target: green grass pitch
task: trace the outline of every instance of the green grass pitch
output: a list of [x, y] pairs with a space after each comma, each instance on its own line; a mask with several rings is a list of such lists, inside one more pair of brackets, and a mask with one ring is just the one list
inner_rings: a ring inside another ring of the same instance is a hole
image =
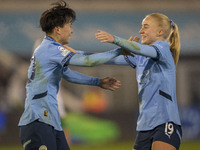
[[[71, 150], [89, 150], [91, 149], [100, 150], [104, 149], [102, 150], [132, 150], [132, 144], [133, 146], [132, 142], [124, 142], [120, 143], [109, 144], [97, 145], [71, 145]], [[195, 141], [197, 142], [183, 142], [181, 145], [180, 150], [199, 150], [200, 148], [200, 141]], [[0, 146], [0, 150], [22, 150], [24, 149], [20, 146]]]

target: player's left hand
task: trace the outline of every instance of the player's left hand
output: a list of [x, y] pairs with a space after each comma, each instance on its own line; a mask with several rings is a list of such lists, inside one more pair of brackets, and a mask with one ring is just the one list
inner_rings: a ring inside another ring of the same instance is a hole
[[140, 37], [136, 36], [133, 37], [132, 35], [128, 40], [131, 41], [139, 42], [140, 41]]
[[106, 77], [106, 78], [101, 79], [100, 87], [104, 89], [105, 89], [113, 91], [117, 89], [118, 89], [121, 84], [120, 81], [110, 77]]

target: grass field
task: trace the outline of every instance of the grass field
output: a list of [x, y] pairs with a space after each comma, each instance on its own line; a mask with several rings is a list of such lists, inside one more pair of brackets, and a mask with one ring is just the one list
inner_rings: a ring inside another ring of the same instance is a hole
[[[71, 145], [71, 150], [95, 150], [93, 149], [98, 150], [132, 150], [132, 144], [133, 146], [132, 142], [124, 142], [120, 143], [111, 144], [95, 145]], [[180, 148], [180, 150], [200, 150], [200, 141], [195, 141], [197, 142], [183, 142]], [[22, 150], [24, 149], [20, 146], [8, 146], [2, 147], [4, 146], [0, 146], [0, 150]]]

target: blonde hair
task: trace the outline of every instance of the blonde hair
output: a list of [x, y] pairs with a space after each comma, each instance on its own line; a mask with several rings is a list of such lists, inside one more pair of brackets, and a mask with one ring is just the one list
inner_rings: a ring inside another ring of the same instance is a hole
[[175, 63], [175, 65], [177, 65], [180, 53], [180, 39], [179, 35], [178, 26], [171, 20], [166, 16], [160, 13], [153, 13], [151, 14], [150, 14], [146, 17], [152, 17], [157, 20], [159, 27], [161, 27], [165, 31], [164, 35], [164, 39], [167, 39], [169, 41], [170, 51], [172, 52], [174, 61]]

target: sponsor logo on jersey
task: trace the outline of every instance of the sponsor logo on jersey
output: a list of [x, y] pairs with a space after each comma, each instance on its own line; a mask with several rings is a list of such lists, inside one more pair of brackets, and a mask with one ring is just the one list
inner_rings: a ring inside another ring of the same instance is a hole
[[65, 56], [70, 53], [70, 51], [66, 49], [61, 53], [64, 57]]
[[43, 145], [39, 147], [39, 150], [47, 150], [47, 147], [44, 145]]
[[154, 44], [157, 46], [161, 48], [163, 48], [163, 46], [159, 44]]

